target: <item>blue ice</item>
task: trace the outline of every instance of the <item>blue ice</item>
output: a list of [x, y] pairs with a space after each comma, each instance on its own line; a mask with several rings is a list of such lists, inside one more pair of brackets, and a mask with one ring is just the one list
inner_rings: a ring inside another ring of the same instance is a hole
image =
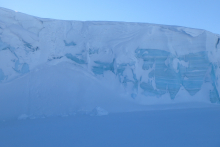
[[71, 60], [79, 64], [86, 64], [86, 62], [84, 60], [80, 59], [75, 56], [71, 55], [73, 54], [68, 53], [64, 55], [66, 56], [66, 57]]
[[114, 74], [114, 59], [113, 62], [109, 63], [108, 62], [94, 61], [97, 65], [98, 66], [93, 66], [93, 70], [92, 68], [93, 73], [98, 74], [96, 75], [100, 75], [104, 73], [104, 71], [108, 71], [108, 70], [113, 72]]
[[0, 70], [0, 82], [4, 80], [5, 76], [1, 68]]
[[24, 44], [24, 46], [28, 48], [33, 52], [39, 49], [37, 46], [36, 48], [34, 47], [29, 43], [23, 40], [22, 40]]
[[93, 54], [98, 54], [98, 49], [89, 49], [89, 53], [90, 55]]
[[[26, 63], [20, 63], [18, 59], [15, 63], [15, 66], [14, 70], [19, 73], [21, 74], [25, 74], [29, 72], [30, 70], [29, 69], [29, 65]], [[21, 68], [19, 67], [22, 66]]]
[[[136, 57], [142, 59], [144, 62], [142, 66], [143, 71], [144, 70], [148, 70], [150, 67], [151, 69], [154, 64], [156, 68], [149, 73], [149, 77], [155, 79], [156, 89], [156, 90], [152, 88], [152, 83], [148, 82], [148, 83], [144, 82], [140, 83], [140, 87], [145, 91], [145, 95], [153, 95], [160, 96], [168, 91], [170, 95], [171, 99], [174, 99], [180, 88], [182, 85], [188, 91], [190, 95], [194, 95], [200, 90], [202, 85], [204, 81], [204, 78], [207, 72], [211, 65], [208, 59], [207, 52], [203, 51], [204, 52], [192, 53], [183, 56], [179, 56], [177, 57], [173, 55], [166, 51], [153, 49], [138, 49], [134, 52], [136, 53]], [[178, 63], [178, 68], [177, 66], [178, 73], [173, 67], [173, 59], [175, 58], [188, 62], [188, 67], [186, 67]], [[215, 95], [215, 97], [220, 97], [216, 94], [219, 93], [215, 90], [214, 94], [211, 96]], [[170, 61], [169, 64], [164, 64], [167, 59]], [[215, 87], [214, 83], [213, 86]]]
[[21, 74], [24, 74], [29, 72], [29, 65], [26, 63], [25, 62], [22, 66], [21, 70], [20, 71]]
[[210, 101], [213, 103], [220, 103], [220, 99], [219, 94], [216, 87], [216, 82], [215, 84], [216, 80], [216, 77], [214, 69], [219, 67], [212, 66], [211, 75], [212, 84], [213, 88], [214, 89], [210, 90]]
[[76, 43], [72, 41], [73, 42], [67, 43], [66, 40], [64, 40], [65, 46], [76, 46]]
[[0, 50], [4, 50], [9, 47], [9, 45], [3, 42], [2, 41], [0, 37]]

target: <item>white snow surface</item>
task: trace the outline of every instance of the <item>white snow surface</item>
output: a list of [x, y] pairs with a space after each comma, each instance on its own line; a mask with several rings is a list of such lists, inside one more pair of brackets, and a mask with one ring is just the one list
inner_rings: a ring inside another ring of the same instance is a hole
[[21, 119], [52, 116], [62, 116], [73, 115], [80, 111], [90, 112], [98, 106], [107, 112], [121, 112], [139, 110], [143, 110], [146, 106], [153, 105], [162, 105], [166, 104], [173, 105], [198, 102], [204, 104], [219, 103], [220, 83], [220, 36], [204, 30], [194, 29], [184, 27], [139, 23], [114, 22], [70, 21], [48, 19], [40, 18], [9, 10], [4, 8], [0, 8], [0, 120], [11, 119]]
[[195, 108], [164, 110], [122, 113], [112, 113], [101, 117], [80, 115], [67, 117], [53, 117], [33, 120], [31, 119], [16, 121], [10, 121], [0, 122], [0, 146], [5, 147], [63, 147], [61, 146], [70, 147], [115, 147], [194, 147], [220, 147], [220, 142], [219, 138], [220, 134], [219, 122], [220, 123], [219, 107], [213, 107], [211, 108]]

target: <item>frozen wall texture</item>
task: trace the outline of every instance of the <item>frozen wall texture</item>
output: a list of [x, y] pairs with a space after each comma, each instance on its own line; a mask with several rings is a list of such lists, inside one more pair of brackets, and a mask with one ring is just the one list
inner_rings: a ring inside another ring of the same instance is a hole
[[182, 102], [190, 102], [195, 101], [213, 103], [219, 103], [220, 86], [220, 36], [204, 30], [194, 29], [184, 27], [137, 23], [113, 22], [95, 22], [65, 21], [39, 18], [16, 12], [2, 8], [0, 8], [0, 113], [0, 117], [13, 116], [24, 114], [36, 116], [47, 115], [69, 114], [79, 110], [90, 110], [98, 106], [104, 107], [110, 111], [118, 111], [122, 109], [122, 103], [132, 103], [145, 105], [150, 104]]

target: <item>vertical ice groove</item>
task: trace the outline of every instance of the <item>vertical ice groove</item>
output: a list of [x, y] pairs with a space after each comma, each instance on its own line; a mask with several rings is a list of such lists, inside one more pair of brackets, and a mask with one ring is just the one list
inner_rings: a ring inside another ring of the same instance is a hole
[[218, 38], [216, 43], [216, 47], [217, 49], [220, 42], [220, 38]]
[[138, 86], [139, 82], [135, 73], [133, 69], [132, 68], [133, 80], [134, 80], [133, 83], [133, 90], [131, 96], [132, 98], [136, 98], [138, 93]]

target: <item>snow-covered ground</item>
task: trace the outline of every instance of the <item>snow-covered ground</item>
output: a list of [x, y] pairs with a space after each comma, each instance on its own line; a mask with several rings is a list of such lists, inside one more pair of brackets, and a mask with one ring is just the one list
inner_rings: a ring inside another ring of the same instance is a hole
[[177, 109], [144, 111], [138, 112], [116, 113], [100, 116], [89, 116], [84, 114], [67, 117], [54, 117], [38, 119], [32, 119], [4, 122], [0, 122], [0, 146], [3, 147], [68, 147], [143, 147], [220, 147], [220, 138], [219, 140], [220, 133], [220, 107], [209, 107], [207, 108]]

